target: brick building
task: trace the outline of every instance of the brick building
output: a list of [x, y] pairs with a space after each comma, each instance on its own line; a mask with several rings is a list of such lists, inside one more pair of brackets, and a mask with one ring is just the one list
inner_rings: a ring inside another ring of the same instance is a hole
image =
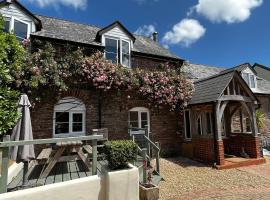
[[[131, 69], [138, 67], [150, 70], [156, 70], [161, 64], [168, 63], [171, 67], [178, 68], [183, 67], [183, 72], [190, 76], [197, 72], [197, 76], [191, 76], [190, 79], [200, 79], [195, 82], [195, 93], [186, 111], [181, 114], [171, 112], [165, 107], [157, 109], [149, 107], [148, 102], [143, 98], [134, 94], [122, 95], [112, 91], [101, 94], [95, 90], [77, 88], [66, 92], [53, 99], [36, 106], [32, 111], [32, 119], [34, 138], [64, 137], [91, 134], [91, 129], [106, 127], [109, 131], [109, 139], [120, 139], [129, 138], [128, 129], [130, 125], [134, 127], [142, 128], [147, 125], [151, 133], [150, 137], [153, 141], [157, 141], [161, 144], [162, 154], [168, 156], [179, 154], [190, 156], [205, 162], [216, 162], [221, 165], [224, 163], [224, 153], [239, 155], [243, 148], [253, 158], [260, 157], [255, 114], [258, 103], [258, 99], [244, 80], [246, 76], [237, 69], [225, 70], [221, 68], [208, 68], [199, 65], [183, 64], [185, 61], [158, 44], [157, 33], [153, 33], [152, 37], [146, 37], [133, 34], [123, 25], [117, 21], [103, 28], [90, 25], [81, 24], [45, 16], [34, 15], [18, 2], [14, 0], [0, 1], [0, 12], [5, 20], [5, 31], [13, 30], [19, 41], [25, 38], [36, 39], [46, 42], [50, 42], [62, 52], [66, 44], [87, 48], [90, 53], [96, 50], [104, 52], [105, 58]], [[239, 105], [248, 116], [250, 134], [244, 134], [242, 127], [247, 127], [243, 120], [237, 123], [237, 117], [231, 122], [241, 125], [239, 134], [233, 137], [227, 119], [233, 119]], [[248, 76], [250, 83], [254, 83], [250, 81], [253, 76]], [[223, 135], [228, 133], [226, 140]]]

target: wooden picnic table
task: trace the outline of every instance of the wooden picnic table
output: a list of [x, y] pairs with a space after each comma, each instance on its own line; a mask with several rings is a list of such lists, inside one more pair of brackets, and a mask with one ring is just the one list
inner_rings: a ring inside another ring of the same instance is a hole
[[[85, 145], [80, 141], [77, 141], [73, 142], [60, 142], [56, 143], [57, 150], [55, 151], [54, 156], [52, 152], [53, 152], [52, 148], [48, 148], [43, 150], [40, 155], [38, 159], [42, 159], [46, 158], [47, 160], [44, 166], [45, 167], [42, 171], [40, 177], [40, 178], [44, 178], [48, 176], [57, 162], [59, 162], [64, 153], [65, 152], [69, 154], [72, 153], [76, 153], [78, 156], [83, 162], [89, 170], [91, 170], [91, 166], [89, 160], [89, 158], [92, 153], [92, 147], [89, 145]], [[87, 156], [84, 154], [83, 150], [85, 150], [87, 154]]]

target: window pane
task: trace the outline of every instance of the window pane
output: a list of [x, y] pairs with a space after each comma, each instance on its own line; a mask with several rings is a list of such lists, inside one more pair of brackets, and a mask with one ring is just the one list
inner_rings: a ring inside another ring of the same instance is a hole
[[55, 134], [62, 134], [69, 133], [69, 113], [67, 112], [56, 112], [55, 125]]
[[190, 125], [190, 116], [189, 111], [185, 111], [185, 124], [186, 138], [189, 139], [191, 138], [191, 134], [190, 129], [191, 128]]
[[255, 88], [255, 76], [254, 75], [250, 75], [250, 86], [251, 88]]
[[82, 113], [73, 113], [73, 122], [78, 122], [82, 123], [83, 117]]
[[201, 124], [201, 119], [200, 116], [197, 120], [197, 130], [199, 135], [202, 135]]
[[130, 111], [129, 113], [129, 117], [130, 121], [138, 121], [138, 112], [136, 111]]
[[210, 134], [212, 133], [212, 128], [211, 123], [212, 125], [211, 119], [212, 121], [211, 117], [211, 113], [207, 112], [206, 114], [207, 128], [207, 133]]
[[148, 112], [142, 112], [141, 115], [141, 120], [146, 120], [147, 121], [148, 120], [147, 113]]
[[127, 54], [122, 54], [122, 65], [127, 66], [129, 67], [130, 65], [130, 56]]
[[247, 73], [243, 73], [243, 76], [242, 74], [244, 81], [245, 79], [245, 81], [249, 86], [249, 74]]
[[56, 112], [56, 117], [55, 121], [58, 122], [69, 122], [69, 113], [67, 112]]
[[83, 124], [81, 123], [73, 123], [72, 128], [72, 132], [82, 132], [83, 130]]
[[129, 48], [130, 50], [129, 46], [129, 43], [125, 41], [122, 41], [122, 65], [129, 66], [130, 66], [130, 55]]
[[14, 33], [17, 37], [18, 39], [22, 40], [26, 38], [27, 38], [27, 31], [28, 27], [27, 24], [20, 22], [16, 20], [14, 20]]
[[55, 134], [68, 134], [69, 132], [69, 123], [56, 123], [55, 126]]
[[145, 128], [146, 125], [148, 125], [148, 121], [141, 121], [141, 128]]
[[10, 22], [8, 19], [5, 19], [4, 23], [4, 27], [3, 31], [7, 33], [9, 32]]
[[252, 132], [251, 127], [251, 120], [248, 118], [246, 118], [246, 132]]
[[111, 39], [106, 38], [105, 41], [105, 55], [106, 59], [110, 60], [114, 63], [117, 63], [117, 40]]
[[122, 53], [127, 54], [131, 53], [129, 51], [129, 43], [125, 41], [122, 41]]
[[130, 121], [130, 124], [128, 124], [132, 127], [139, 128], [138, 123], [138, 121]]

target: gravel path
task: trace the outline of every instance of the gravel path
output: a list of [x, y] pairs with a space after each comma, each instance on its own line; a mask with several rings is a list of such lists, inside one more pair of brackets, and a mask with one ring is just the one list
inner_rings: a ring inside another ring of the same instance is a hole
[[239, 200], [243, 199], [270, 199], [270, 180], [262, 174], [258, 173], [254, 173], [254, 169], [257, 172], [261, 170], [264, 173], [270, 172], [270, 161], [266, 164], [258, 166], [252, 166], [252, 174], [248, 168], [241, 169], [217, 170], [194, 161], [180, 157], [179, 158], [167, 159], [161, 159], [161, 174], [165, 180], [160, 183], [160, 200], [195, 199], [203, 200], [212, 199], [235, 199]]

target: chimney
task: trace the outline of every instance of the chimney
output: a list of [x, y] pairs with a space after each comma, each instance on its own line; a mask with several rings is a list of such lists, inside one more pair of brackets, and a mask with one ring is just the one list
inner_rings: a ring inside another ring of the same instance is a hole
[[153, 32], [152, 37], [153, 35], [153, 41], [158, 42], [158, 32]]

